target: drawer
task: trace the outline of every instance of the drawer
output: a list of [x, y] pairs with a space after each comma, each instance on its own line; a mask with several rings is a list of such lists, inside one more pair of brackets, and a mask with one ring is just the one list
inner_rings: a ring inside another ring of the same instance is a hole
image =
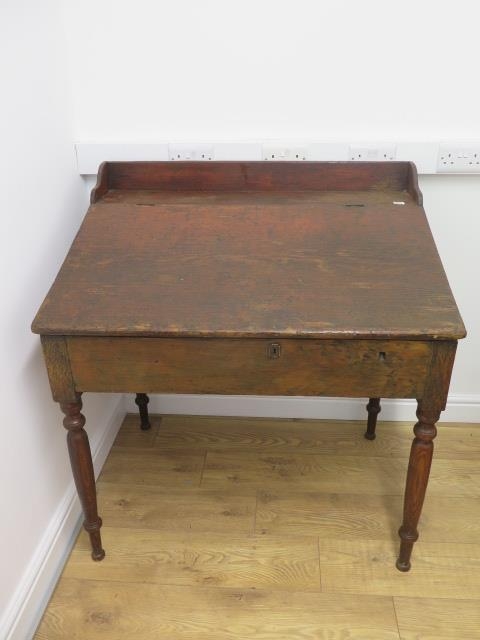
[[326, 396], [421, 398], [432, 357], [432, 343], [427, 341], [412, 341], [281, 339], [171, 338], [86, 337], [67, 337], [67, 347], [76, 391], [217, 394]]

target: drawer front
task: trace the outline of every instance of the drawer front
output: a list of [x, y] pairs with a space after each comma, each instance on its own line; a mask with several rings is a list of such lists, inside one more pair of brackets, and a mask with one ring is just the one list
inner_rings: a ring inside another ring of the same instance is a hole
[[67, 344], [74, 384], [77, 391], [214, 394], [276, 395], [421, 398], [432, 358], [432, 343], [416, 341], [342, 340], [287, 339], [283, 340], [251, 339], [139, 338], [68, 337]]

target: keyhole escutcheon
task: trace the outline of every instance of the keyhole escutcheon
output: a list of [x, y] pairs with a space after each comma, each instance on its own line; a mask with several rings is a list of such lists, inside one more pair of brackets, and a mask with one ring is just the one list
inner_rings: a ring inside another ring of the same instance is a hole
[[280, 356], [281, 349], [281, 345], [278, 343], [270, 343], [267, 348], [267, 357], [270, 359], [278, 359]]

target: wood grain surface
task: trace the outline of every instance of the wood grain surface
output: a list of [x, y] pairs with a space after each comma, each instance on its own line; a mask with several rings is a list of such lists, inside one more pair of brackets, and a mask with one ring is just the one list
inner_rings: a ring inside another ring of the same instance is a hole
[[374, 190], [381, 191], [392, 189], [400, 191], [411, 192], [414, 197], [418, 198], [415, 186], [414, 164], [406, 162], [271, 162], [107, 162], [99, 169], [100, 181], [108, 189], [130, 190], [137, 189], [189, 192], [197, 190], [211, 192], [237, 191], [283, 192], [291, 190], [328, 191]]
[[[415, 548], [415, 570], [401, 575], [393, 567], [398, 547], [396, 531], [401, 518], [403, 482], [389, 479], [405, 473], [412, 425], [379, 421], [375, 442], [364, 440], [365, 422], [316, 421], [172, 416], [152, 417], [152, 433], [140, 431], [137, 414], [127, 417], [115, 443], [98, 486], [99, 510], [106, 524], [102, 529], [108, 556], [100, 564], [89, 561], [87, 534], [82, 531], [36, 634], [36, 640], [90, 639], [119, 640], [134, 637], [159, 640], [227, 639], [254, 640], [478, 640], [480, 601], [480, 521], [478, 459], [480, 452], [480, 425], [439, 425], [438, 459], [434, 461], [430, 489], [422, 514], [422, 538]], [[241, 472], [241, 482], [224, 481], [230, 460], [232, 478]], [[350, 455], [340, 456], [344, 446]], [[334, 469], [338, 475], [334, 489]]]
[[[261, 339], [237, 339], [97, 337], [71, 336], [66, 339], [76, 390], [83, 391], [128, 392], [135, 386], [149, 392], [256, 395], [305, 395], [365, 397], [374, 392], [384, 397], [422, 397], [434, 347], [445, 342], [402, 340], [280, 340], [273, 342]], [[277, 358], [269, 356], [272, 343], [278, 351]]]
[[135, 524], [138, 528], [177, 531], [200, 532], [216, 531], [241, 534], [254, 534], [254, 518], [256, 506], [256, 497], [254, 492], [224, 491], [210, 491], [185, 485], [175, 487], [173, 483], [150, 485], [143, 485], [142, 491], [138, 492], [138, 485], [131, 486], [127, 483], [109, 482], [101, 480], [97, 485], [102, 505], [102, 517], [112, 527], [129, 527]]
[[[407, 460], [412, 438], [412, 424], [415, 418], [412, 410], [412, 422], [383, 423], [380, 416], [377, 430], [379, 441], [369, 442], [359, 437], [359, 422], [342, 420], [289, 419], [207, 416], [168, 415], [164, 417], [161, 427], [150, 436], [138, 433], [138, 420], [132, 415], [127, 415], [117, 440], [117, 445], [140, 447], [145, 437], [162, 450], [190, 448], [239, 450], [248, 453], [257, 451], [289, 453], [293, 452], [332, 455], [348, 455], [374, 457], [395, 457]], [[439, 435], [436, 440], [435, 459], [476, 459], [478, 455], [475, 445], [478, 429], [475, 424], [447, 423], [442, 422], [438, 425]]]
[[410, 572], [404, 580], [400, 572], [393, 573], [391, 569], [398, 552], [396, 539], [382, 541], [362, 538], [356, 540], [338, 539], [319, 539], [322, 585], [323, 591], [364, 594], [397, 595], [422, 598], [434, 595], [438, 597], [480, 599], [480, 544], [460, 543], [453, 541], [445, 543], [436, 543], [420, 540], [415, 547], [415, 571]]
[[[317, 535], [322, 538], [371, 539], [397, 539], [398, 515], [402, 509], [402, 498], [400, 494], [392, 495], [375, 495], [363, 494], [359, 500], [359, 493], [348, 494], [306, 491], [302, 492], [293, 491], [283, 492], [272, 489], [268, 491], [258, 490], [255, 531], [259, 534], [290, 535]], [[480, 538], [480, 504], [477, 497], [461, 495], [461, 499], [457, 496], [429, 495], [426, 500], [422, 520], [422, 540], [430, 542], [451, 542], [460, 536], [465, 543], [477, 543]], [[466, 512], [470, 516], [465, 519]]]
[[317, 538], [313, 537], [298, 536], [293, 539], [271, 536], [254, 536], [207, 532], [199, 532], [159, 531], [151, 529], [115, 528], [103, 526], [102, 535], [109, 552], [109, 560], [99, 568], [90, 560], [88, 552], [88, 541], [84, 540], [75, 547], [64, 573], [65, 577], [86, 578], [94, 580], [107, 580], [178, 585], [254, 588], [285, 589], [301, 591], [318, 591], [320, 582]]
[[137, 583], [91, 581], [65, 578], [61, 582], [51, 603], [49, 615], [41, 625], [36, 636], [36, 640], [62, 640], [69, 638], [76, 640], [130, 640], [134, 638], [168, 640], [399, 640], [392, 598], [365, 596], [344, 596], [336, 594], [220, 588], [199, 588]]
[[101, 480], [109, 482], [130, 482], [132, 470], [136, 472], [136, 484], [142, 484], [161, 485], [163, 481], [173, 488], [177, 486], [188, 486], [199, 487], [205, 456], [204, 452], [196, 450], [163, 451], [139, 451], [133, 450], [126, 452], [112, 449], [100, 476]]
[[[40, 334], [85, 335], [272, 337], [458, 339], [465, 333], [419, 199], [411, 189], [408, 163], [317, 163], [173, 163], [161, 164], [127, 163], [111, 164], [105, 185], [118, 190], [113, 201], [102, 186], [97, 193], [103, 196], [91, 206], [53, 286], [34, 321], [33, 330]], [[145, 189], [142, 199], [131, 202], [131, 189]], [[382, 189], [394, 198], [377, 202]], [[314, 194], [333, 193], [323, 200]], [[196, 192], [196, 202], [185, 197]]]
[[418, 598], [395, 597], [394, 601], [399, 620], [399, 628], [402, 640], [460, 640], [480, 640], [480, 607], [477, 600], [465, 600], [450, 598], [430, 598], [426, 597]]

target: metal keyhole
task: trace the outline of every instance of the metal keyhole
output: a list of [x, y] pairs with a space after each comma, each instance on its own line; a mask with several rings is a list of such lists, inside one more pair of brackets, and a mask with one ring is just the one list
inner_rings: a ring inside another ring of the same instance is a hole
[[270, 359], [277, 359], [280, 357], [281, 347], [279, 343], [272, 343], [268, 345], [267, 350], [267, 357]]

